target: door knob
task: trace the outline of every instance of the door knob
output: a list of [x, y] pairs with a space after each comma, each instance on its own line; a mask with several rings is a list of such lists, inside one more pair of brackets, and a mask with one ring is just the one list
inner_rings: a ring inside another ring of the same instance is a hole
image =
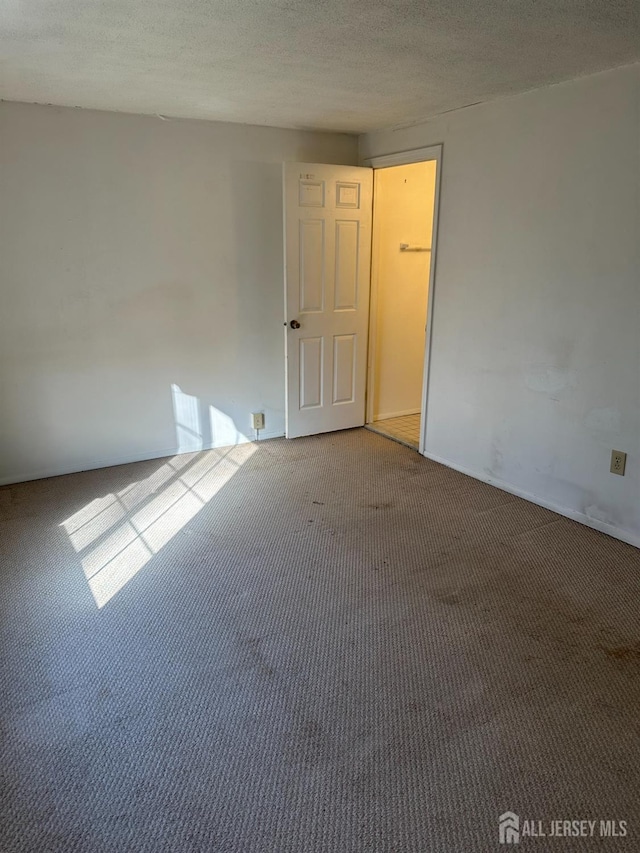
[[299, 321], [295, 320], [291, 320], [289, 326], [293, 329], [299, 329], [301, 325]]

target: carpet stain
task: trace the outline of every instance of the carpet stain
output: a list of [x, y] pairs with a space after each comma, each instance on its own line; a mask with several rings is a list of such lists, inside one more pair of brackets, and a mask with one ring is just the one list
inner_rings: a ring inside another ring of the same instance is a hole
[[616, 660], [630, 662], [628, 661], [640, 662], [640, 643], [629, 646], [605, 647], [601, 647], [607, 656]]
[[244, 640], [244, 642], [248, 649], [254, 666], [267, 677], [272, 678], [275, 676], [275, 671], [273, 667], [269, 665], [259, 647], [263, 639], [262, 637], [249, 637]]
[[455, 593], [451, 593], [447, 594], [437, 594], [433, 597], [438, 601], [442, 603], [451, 604], [458, 604], [461, 602], [461, 598], [459, 594]]

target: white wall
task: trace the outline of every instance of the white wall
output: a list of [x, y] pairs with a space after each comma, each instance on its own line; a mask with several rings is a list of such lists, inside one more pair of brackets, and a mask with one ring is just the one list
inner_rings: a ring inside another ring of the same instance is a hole
[[[440, 221], [433, 310], [433, 332], [426, 454], [640, 544], [640, 64], [445, 115], [418, 127], [367, 135], [361, 139], [362, 158], [444, 143]], [[626, 477], [609, 474], [611, 448], [628, 452]]]
[[259, 410], [266, 412], [265, 437], [284, 433], [283, 295], [281, 162], [285, 160], [354, 164], [357, 160], [356, 137], [193, 121], [166, 121], [149, 117], [9, 103], [0, 103], [0, 483], [228, 443], [251, 436], [249, 412]]
[[375, 351], [375, 366], [372, 392], [374, 420], [421, 412], [424, 358], [430, 261], [429, 252], [400, 252], [400, 243], [406, 243], [411, 246], [429, 247], [431, 243], [436, 172], [436, 161], [429, 161], [375, 170], [374, 194], [375, 202], [372, 261], [372, 308], [375, 318], [375, 334], [371, 343]]

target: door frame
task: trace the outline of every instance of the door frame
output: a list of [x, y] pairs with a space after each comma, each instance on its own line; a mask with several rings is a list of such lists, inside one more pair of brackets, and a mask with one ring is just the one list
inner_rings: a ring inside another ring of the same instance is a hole
[[[421, 421], [418, 453], [425, 455], [431, 348], [433, 324], [433, 308], [436, 274], [437, 242], [440, 207], [440, 195], [443, 153], [443, 144], [432, 146], [389, 154], [365, 159], [362, 164], [375, 170], [395, 166], [428, 161], [436, 161], [436, 176], [428, 288], [428, 294], [421, 404]], [[377, 333], [378, 291], [378, 265], [376, 256], [380, 248], [375, 234], [376, 206], [375, 173], [374, 175], [372, 251], [369, 322], [369, 332], [365, 418], [367, 424], [373, 422], [373, 394], [369, 391], [374, 387], [375, 359]]]

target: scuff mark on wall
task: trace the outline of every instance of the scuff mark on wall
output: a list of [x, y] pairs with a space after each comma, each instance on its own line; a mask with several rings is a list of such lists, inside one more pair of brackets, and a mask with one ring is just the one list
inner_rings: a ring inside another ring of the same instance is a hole
[[621, 429], [621, 413], [617, 408], [611, 407], [594, 408], [589, 411], [585, 417], [584, 422], [586, 428], [596, 437], [604, 440], [620, 433]]
[[559, 369], [550, 365], [539, 365], [530, 367], [525, 375], [525, 384], [528, 389], [537, 393], [541, 393], [553, 396], [557, 395], [562, 392], [570, 391], [577, 385], [577, 371], [566, 369]]
[[616, 525], [616, 521], [610, 513], [595, 504], [591, 504], [584, 507], [584, 512], [587, 517], [591, 519], [615, 526]]
[[491, 459], [490, 464], [486, 469], [487, 473], [497, 478], [502, 472], [504, 456], [500, 446], [500, 439], [496, 437], [492, 440], [491, 447]]

